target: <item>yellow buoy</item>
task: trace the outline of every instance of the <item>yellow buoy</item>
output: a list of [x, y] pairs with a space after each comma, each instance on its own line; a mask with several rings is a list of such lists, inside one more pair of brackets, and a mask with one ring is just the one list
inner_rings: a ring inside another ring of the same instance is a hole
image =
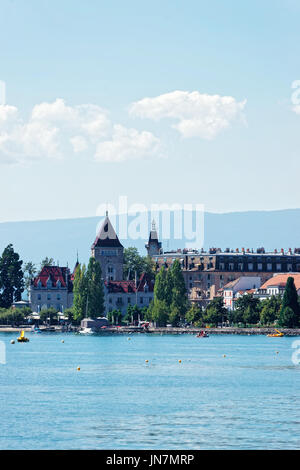
[[179, 360], [178, 362], [181, 363], [183, 361]]
[[77, 371], [80, 371], [81, 370], [80, 367], [77, 367]]

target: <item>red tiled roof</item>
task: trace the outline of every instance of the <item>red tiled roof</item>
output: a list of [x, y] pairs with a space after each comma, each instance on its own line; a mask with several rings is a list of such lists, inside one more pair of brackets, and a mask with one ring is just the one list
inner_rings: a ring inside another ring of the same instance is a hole
[[154, 287], [154, 283], [153, 281], [148, 279], [145, 273], [143, 273], [137, 283], [137, 290], [136, 287], [135, 281], [132, 280], [128, 281], [106, 281], [105, 284], [110, 292], [113, 293], [136, 293], [136, 291], [140, 292], [144, 292], [144, 288], [147, 283], [149, 290], [149, 292], [153, 292]]
[[296, 290], [300, 289], [300, 274], [296, 274], [290, 273], [288, 274], [279, 274], [275, 275], [264, 283], [260, 288], [261, 289], [266, 289], [269, 287], [285, 287], [288, 277], [293, 277]]
[[52, 287], [56, 287], [58, 281], [60, 281], [62, 287], [66, 287], [66, 275], [68, 275], [68, 270], [66, 267], [48, 266], [44, 266], [40, 273], [34, 278], [33, 283], [34, 286], [37, 287], [39, 282], [41, 282], [42, 287], [47, 287], [47, 282], [49, 277], [52, 283]]

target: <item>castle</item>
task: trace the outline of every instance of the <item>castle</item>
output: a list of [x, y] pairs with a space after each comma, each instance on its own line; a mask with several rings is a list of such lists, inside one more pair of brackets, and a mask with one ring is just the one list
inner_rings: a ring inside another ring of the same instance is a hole
[[[234, 250], [211, 248], [207, 253], [203, 250], [188, 250], [164, 251], [153, 222], [148, 242], [145, 246], [148, 254], [154, 261], [157, 272], [163, 265], [167, 270], [175, 260], [179, 260], [185, 281], [189, 300], [204, 308], [215, 296], [221, 295], [225, 286], [229, 283], [241, 277], [259, 277], [263, 284], [277, 273], [300, 273], [300, 249], [284, 251], [265, 252], [264, 248], [260, 248], [255, 251], [247, 249]], [[107, 213], [91, 249], [92, 254], [101, 266], [104, 284], [106, 313], [115, 309], [120, 310], [125, 315], [128, 305], [148, 306], [153, 298], [154, 282], [144, 274], [138, 279], [134, 281], [124, 279], [124, 249], [109, 219]], [[71, 307], [73, 303], [73, 281], [77, 264], [72, 274], [68, 268], [62, 268], [55, 266], [46, 266], [32, 282], [30, 290], [30, 300], [33, 311], [39, 312], [44, 308], [52, 307], [63, 312], [67, 308]]]
[[[124, 279], [124, 247], [120, 242], [116, 233], [107, 214], [102, 224], [91, 248], [91, 255], [100, 263], [104, 284], [104, 301], [106, 314], [115, 309], [120, 310], [124, 316], [127, 310], [128, 305], [137, 305], [141, 308], [148, 307], [153, 298], [154, 285], [154, 281], [149, 279], [144, 272], [140, 278], [134, 281]], [[29, 299], [32, 310], [38, 313], [43, 309], [53, 308], [61, 312], [73, 306], [73, 282], [78, 262], [78, 260], [72, 273], [67, 267], [49, 266], [45, 266], [38, 275], [32, 280], [30, 288]], [[160, 245], [158, 240], [154, 240], [156, 232], [153, 232], [153, 240], [149, 238], [150, 249], [152, 253], [152, 244], [156, 245]]]

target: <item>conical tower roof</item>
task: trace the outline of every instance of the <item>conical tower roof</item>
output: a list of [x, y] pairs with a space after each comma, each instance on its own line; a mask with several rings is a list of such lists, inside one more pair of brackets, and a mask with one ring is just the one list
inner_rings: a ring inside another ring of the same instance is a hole
[[157, 233], [155, 221], [153, 220], [152, 222], [152, 226], [149, 237], [149, 244], [152, 240], [153, 243], [153, 241], [157, 241], [158, 243], [158, 235]]
[[109, 219], [108, 215], [106, 215], [105, 219], [102, 224], [96, 238], [94, 243], [91, 248], [100, 247], [123, 247], [123, 246], [120, 242], [116, 233]]

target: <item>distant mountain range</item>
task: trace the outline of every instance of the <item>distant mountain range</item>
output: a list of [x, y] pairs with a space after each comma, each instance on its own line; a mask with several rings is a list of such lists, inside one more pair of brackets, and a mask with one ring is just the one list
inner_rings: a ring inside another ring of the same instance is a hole
[[[14, 222], [0, 223], [0, 253], [11, 242], [24, 261], [32, 261], [38, 264], [45, 256], [52, 257], [62, 266], [68, 263], [71, 268], [75, 263], [78, 249], [79, 261], [86, 262], [90, 254], [90, 248], [96, 236], [96, 228], [100, 219], [96, 217], [89, 218], [61, 219], [44, 221]], [[275, 249], [300, 247], [300, 208], [276, 211], [260, 211], [238, 212], [220, 214], [210, 213], [205, 213], [204, 220], [204, 248], [215, 247], [236, 249], [241, 247], [255, 249], [263, 246], [266, 250], [271, 251]], [[162, 240], [164, 249], [168, 250], [185, 247], [185, 240], [180, 241], [172, 239]], [[142, 254], [146, 254], [144, 246], [147, 240], [121, 240], [125, 247], [136, 246]]]

